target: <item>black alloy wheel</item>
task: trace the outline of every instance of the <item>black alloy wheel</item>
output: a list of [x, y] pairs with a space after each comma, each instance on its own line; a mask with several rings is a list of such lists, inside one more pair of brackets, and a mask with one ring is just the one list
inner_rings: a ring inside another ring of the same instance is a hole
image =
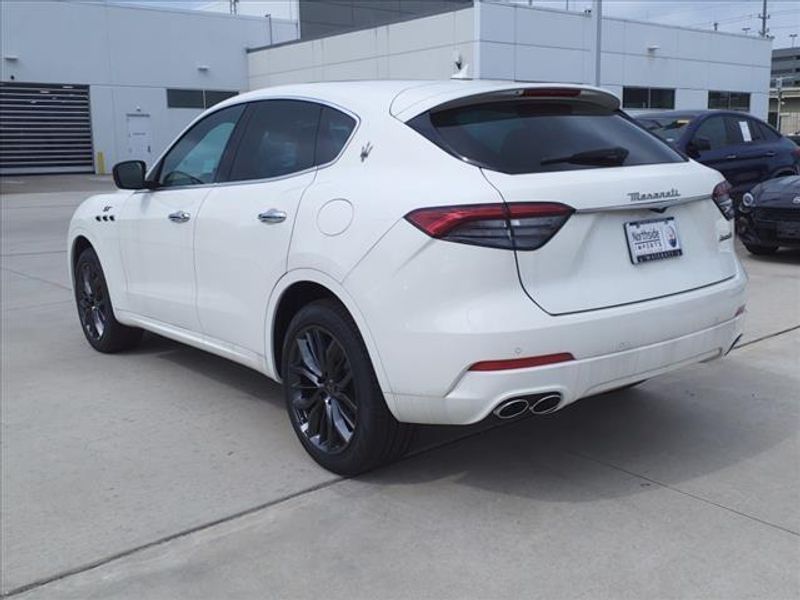
[[115, 318], [106, 280], [99, 260], [93, 248], [83, 250], [77, 260], [73, 276], [75, 297], [79, 318], [84, 335], [93, 348], [103, 353], [112, 353], [131, 348], [138, 344], [143, 334], [141, 329], [126, 326], [118, 322]]
[[341, 475], [355, 475], [392, 461], [407, 452], [413, 432], [413, 426], [398, 422], [388, 409], [365, 345], [357, 326], [344, 306], [334, 299], [314, 301], [301, 308], [291, 321], [283, 341], [281, 368], [287, 412], [298, 439], [311, 457], [324, 468]]
[[291, 402], [300, 430], [310, 443], [323, 452], [330, 454], [341, 453], [350, 443], [357, 426], [358, 412], [352, 367], [343, 347], [330, 332], [319, 326], [309, 326], [297, 332], [291, 346], [289, 358], [289, 374], [287, 383], [291, 390]]
[[84, 261], [80, 264], [80, 268], [76, 275], [76, 291], [81, 323], [87, 338], [96, 341], [100, 341], [105, 331], [109, 314], [109, 305], [106, 291], [98, 265], [92, 261]]

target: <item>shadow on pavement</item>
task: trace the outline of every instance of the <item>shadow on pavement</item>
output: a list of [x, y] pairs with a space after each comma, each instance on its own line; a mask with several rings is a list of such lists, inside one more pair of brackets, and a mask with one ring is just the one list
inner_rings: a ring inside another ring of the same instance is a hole
[[[748, 366], [742, 361], [730, 361], [690, 368], [647, 382], [640, 387], [586, 399], [549, 416], [526, 418], [502, 424], [493, 418], [469, 427], [420, 426], [407, 459], [359, 478], [362, 482], [380, 485], [422, 485], [438, 480], [455, 481], [463, 485], [540, 500], [582, 502], [633, 494], [650, 485], [642, 476], [672, 486], [726, 468], [763, 452], [795, 433], [797, 416], [792, 405], [775, 401], [775, 390], [794, 390], [794, 383], [788, 378], [769, 372], [770, 384], [764, 387], [765, 372]], [[283, 406], [282, 386], [249, 368], [149, 333], [136, 353], [149, 353], [237, 390], [256, 401], [265, 401], [277, 408]]]
[[[375, 484], [421, 486], [437, 480], [539, 500], [566, 502], [586, 502], [635, 494], [651, 486], [646, 477], [670, 487], [725, 469], [765, 451], [796, 433], [796, 415], [790, 405], [773, 406], [770, 391], [763, 387], [764, 373], [749, 367], [725, 365], [725, 382], [721, 384], [718, 372], [713, 382], [709, 373], [684, 371], [684, 382], [674, 377], [671, 386], [654, 380], [640, 388], [584, 400], [550, 416], [530, 418], [500, 426], [460, 442], [410, 458], [398, 464], [361, 477], [362, 481]], [[790, 379], [771, 375], [773, 383], [793, 389]]]

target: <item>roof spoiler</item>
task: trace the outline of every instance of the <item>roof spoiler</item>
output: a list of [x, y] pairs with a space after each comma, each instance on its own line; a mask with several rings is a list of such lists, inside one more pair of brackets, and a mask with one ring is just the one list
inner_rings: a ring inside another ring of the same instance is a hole
[[434, 108], [444, 109], [491, 101], [513, 100], [521, 98], [538, 98], [552, 100], [558, 99], [591, 104], [612, 111], [620, 109], [620, 99], [608, 91], [597, 87], [565, 84], [536, 84], [528, 85], [510, 82], [507, 86], [499, 86], [495, 83], [486, 90], [476, 90], [475, 93], [464, 95], [464, 90], [448, 90], [449, 93], [432, 94], [425, 98], [418, 98], [405, 106], [398, 106], [400, 98], [395, 99], [392, 112], [399, 119], [405, 121]]

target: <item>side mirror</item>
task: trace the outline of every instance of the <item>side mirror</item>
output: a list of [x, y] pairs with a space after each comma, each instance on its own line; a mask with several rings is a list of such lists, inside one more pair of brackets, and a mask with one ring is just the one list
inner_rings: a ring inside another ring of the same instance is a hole
[[146, 166], [144, 162], [140, 160], [132, 160], [118, 163], [113, 167], [113, 178], [116, 185], [119, 189], [134, 190], [143, 189], [149, 187], [145, 179], [146, 171]]

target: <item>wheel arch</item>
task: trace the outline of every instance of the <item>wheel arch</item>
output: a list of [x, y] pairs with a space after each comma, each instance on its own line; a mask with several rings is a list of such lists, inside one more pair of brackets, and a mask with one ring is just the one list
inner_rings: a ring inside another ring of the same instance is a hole
[[68, 263], [70, 279], [74, 287], [75, 281], [75, 270], [79, 256], [85, 250], [89, 248], [93, 249], [97, 253], [97, 247], [86, 232], [82, 231], [77, 231], [71, 237], [68, 254]]
[[379, 350], [364, 317], [354, 300], [340, 283], [318, 271], [306, 269], [302, 269], [289, 272], [282, 278], [272, 292], [267, 309], [265, 344], [265, 370], [269, 376], [280, 381], [281, 359], [283, 340], [292, 317], [305, 305], [316, 300], [328, 298], [340, 303], [350, 314], [365, 344], [381, 389], [384, 393], [389, 410], [395, 414], [393, 393], [381, 361]]

